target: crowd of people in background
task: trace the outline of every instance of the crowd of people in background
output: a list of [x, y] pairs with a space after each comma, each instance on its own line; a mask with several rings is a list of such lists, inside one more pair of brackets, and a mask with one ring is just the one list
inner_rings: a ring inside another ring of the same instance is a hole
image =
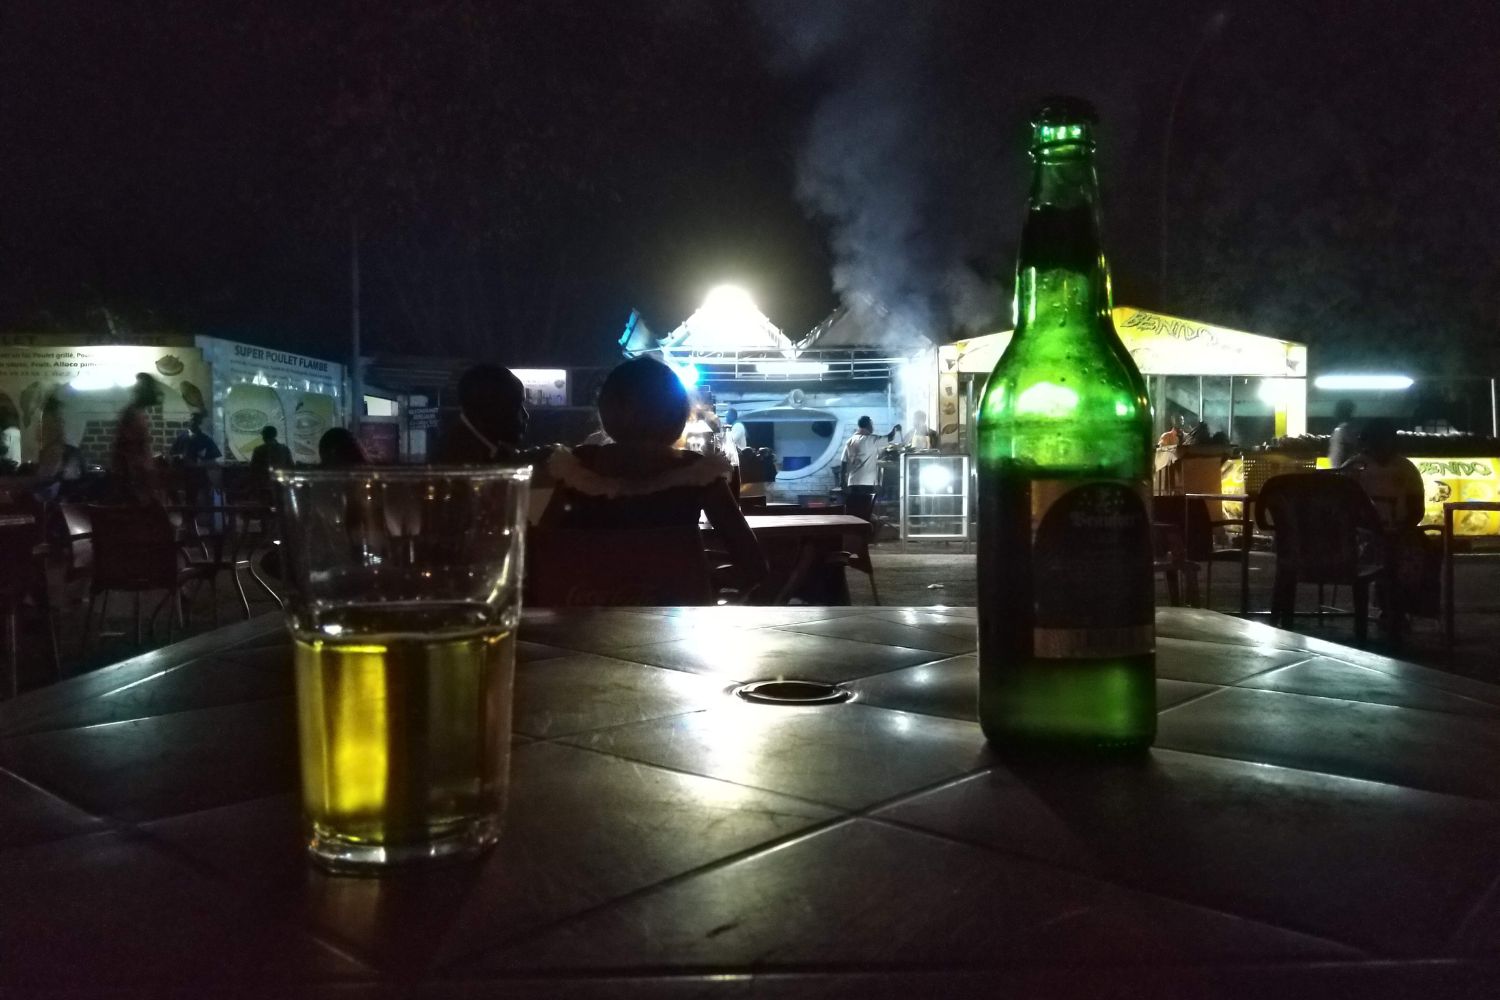
[[[502, 366], [481, 363], [464, 371], [457, 385], [458, 410], [429, 453], [438, 465], [525, 461], [535, 467], [533, 519], [555, 527], [676, 527], [708, 521], [715, 529], [741, 577], [752, 584], [765, 574], [765, 563], [741, 512], [742, 500], [764, 497], [777, 474], [775, 454], [750, 445], [746, 428], [733, 406], [720, 414], [711, 401], [695, 400], [668, 366], [648, 357], [621, 363], [605, 380], [598, 397], [596, 425], [578, 445], [531, 446], [525, 389], [519, 377]], [[164, 502], [166, 476], [174, 469], [185, 499], [209, 502], [219, 495], [215, 474], [225, 454], [205, 427], [206, 413], [193, 412], [164, 457], [154, 453], [151, 417], [162, 404], [162, 387], [150, 374], [138, 374], [115, 426], [103, 488], [87, 499], [129, 503]], [[1401, 559], [1428, 575], [1434, 559], [1432, 542], [1417, 529], [1425, 513], [1424, 485], [1414, 463], [1400, 455], [1395, 424], [1379, 418], [1356, 423], [1353, 403], [1338, 402], [1328, 456], [1333, 469], [1357, 480], [1371, 499]], [[863, 415], [840, 451], [841, 484], [848, 513], [873, 521], [882, 452], [891, 447], [935, 448], [938, 437], [919, 410], [908, 433], [898, 424], [878, 435], [871, 417]], [[84, 477], [82, 455], [66, 436], [62, 401], [55, 396], [44, 401], [37, 430], [38, 458], [30, 470], [50, 497], [63, 496]], [[273, 470], [294, 465], [293, 453], [269, 424], [249, 457], [249, 488], [270, 497]], [[356, 435], [341, 426], [327, 431], [318, 443], [319, 461], [330, 468], [366, 464], [367, 458]], [[1201, 421], [1176, 412], [1157, 445], [1164, 448], [1219, 440]], [[17, 471], [23, 434], [12, 406], [0, 406], [0, 471]]]

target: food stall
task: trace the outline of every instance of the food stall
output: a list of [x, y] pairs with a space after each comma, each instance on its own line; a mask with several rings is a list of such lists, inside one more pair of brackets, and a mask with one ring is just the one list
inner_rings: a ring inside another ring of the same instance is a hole
[[[1148, 383], [1160, 434], [1178, 414], [1189, 422], [1203, 420], [1230, 440], [1304, 434], [1306, 427], [1307, 348], [1304, 344], [1124, 306], [1114, 308], [1114, 326]], [[970, 431], [983, 385], [1012, 337], [1008, 330], [940, 346], [937, 351], [937, 381], [930, 400], [942, 447], [968, 451]]]
[[[625, 357], [652, 355], [671, 365], [702, 402], [710, 402], [721, 416], [732, 407], [745, 427], [748, 447], [770, 449], [778, 459], [777, 478], [766, 490], [771, 500], [798, 501], [804, 498], [825, 497], [837, 487], [843, 448], [861, 416], [869, 416], [882, 436], [898, 423], [911, 427], [905, 400], [915, 399], [919, 410], [927, 395], [908, 392], [908, 380], [929, 375], [931, 360], [913, 361], [931, 347], [922, 337], [894, 338], [890, 331], [845, 308], [838, 310], [796, 342], [761, 313], [744, 291], [726, 287], [713, 290], [700, 308], [670, 333], [657, 337], [633, 314], [619, 342]], [[893, 459], [883, 498], [894, 504], [897, 498], [897, 467]]]

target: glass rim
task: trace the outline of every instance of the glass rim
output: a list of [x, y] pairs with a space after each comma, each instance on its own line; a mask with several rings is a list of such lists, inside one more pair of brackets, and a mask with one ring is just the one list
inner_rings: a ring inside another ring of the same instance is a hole
[[316, 466], [272, 469], [272, 477], [279, 484], [341, 482], [356, 479], [368, 479], [407, 482], [441, 479], [473, 481], [493, 481], [498, 480], [529, 481], [533, 472], [532, 464], [502, 464], [450, 465], [388, 465], [363, 464], [325, 468]]

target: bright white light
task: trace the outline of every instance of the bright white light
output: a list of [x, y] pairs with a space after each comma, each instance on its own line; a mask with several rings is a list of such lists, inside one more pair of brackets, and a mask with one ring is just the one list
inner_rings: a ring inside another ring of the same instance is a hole
[[1275, 406], [1286, 403], [1294, 397], [1295, 387], [1284, 380], [1267, 378], [1261, 381], [1257, 388], [1257, 397], [1263, 402], [1269, 405]]
[[918, 475], [920, 488], [923, 494], [951, 493], [953, 481], [953, 472], [946, 463], [934, 462], [923, 462]]
[[697, 386], [701, 377], [701, 371], [696, 365], [686, 362], [667, 361], [668, 365], [674, 372], [685, 388], [691, 389]]
[[134, 375], [121, 368], [98, 367], [81, 371], [68, 385], [76, 391], [101, 391], [128, 387], [134, 384]]
[[1414, 381], [1412, 377], [1396, 374], [1341, 374], [1317, 376], [1314, 381], [1315, 387], [1321, 390], [1348, 391], [1401, 391], [1410, 388]]
[[777, 361], [758, 362], [755, 366], [756, 371], [761, 374], [770, 374], [792, 376], [810, 376], [821, 375], [827, 372], [829, 366], [824, 362], [810, 361], [785, 360]]
[[757, 307], [748, 292], [736, 286], [722, 285], [711, 290], [705, 298], [703, 309], [716, 315], [739, 316], [758, 313]]

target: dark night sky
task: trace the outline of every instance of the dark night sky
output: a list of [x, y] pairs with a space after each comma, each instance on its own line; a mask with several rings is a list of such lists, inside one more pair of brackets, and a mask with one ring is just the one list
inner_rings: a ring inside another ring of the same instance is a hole
[[[307, 5], [156, 0], [126, 4], [10, 0], [0, 27], [0, 330], [187, 328], [327, 355], [346, 350], [350, 218], [360, 220], [368, 336], [377, 348], [527, 362], [603, 360], [633, 305], [660, 329], [675, 325], [719, 281], [744, 283], [774, 322], [800, 335], [840, 300], [876, 301], [936, 336], [1003, 312], [1024, 195], [1026, 112], [1040, 95], [1066, 90], [1094, 98], [1103, 115], [1101, 162], [1118, 300], [1311, 342], [1318, 362], [1475, 373], [1500, 368], [1500, 5], [1481, 0], [1205, 4], [945, 3], [658, 0], [439, 0]], [[1167, 190], [1169, 268], [1159, 280], [1163, 137], [1179, 84]]]

